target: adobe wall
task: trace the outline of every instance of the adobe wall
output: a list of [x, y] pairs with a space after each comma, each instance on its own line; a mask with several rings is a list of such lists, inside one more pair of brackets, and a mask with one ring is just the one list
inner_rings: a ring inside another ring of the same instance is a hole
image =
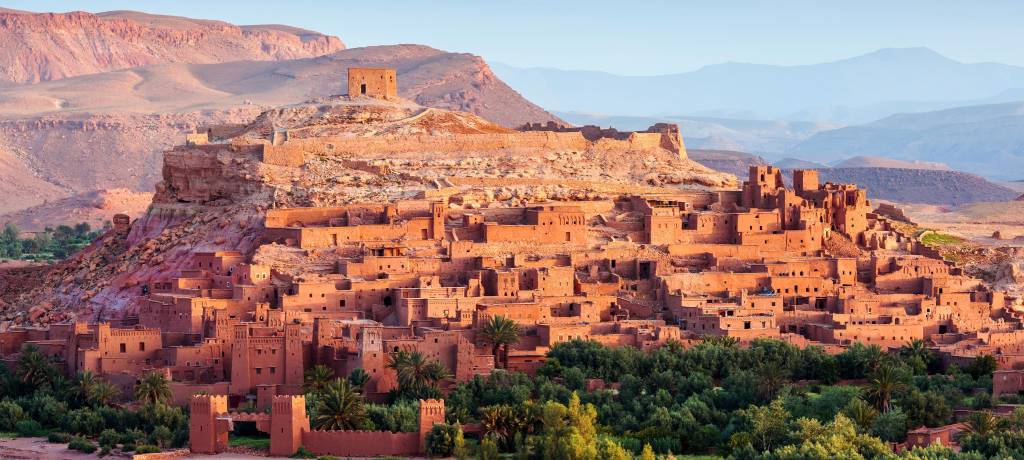
[[419, 434], [415, 432], [407, 433], [395, 433], [384, 431], [324, 431], [314, 430], [302, 433], [302, 445], [308, 450], [318, 455], [331, 455], [341, 457], [369, 457], [415, 455], [419, 453]]

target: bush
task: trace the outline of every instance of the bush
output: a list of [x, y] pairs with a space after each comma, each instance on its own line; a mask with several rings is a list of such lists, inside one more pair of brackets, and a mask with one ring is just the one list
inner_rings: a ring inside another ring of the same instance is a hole
[[45, 432], [41, 424], [35, 420], [29, 419], [24, 419], [15, 423], [15, 431], [22, 437], [35, 437], [42, 436]]
[[62, 423], [62, 427], [68, 432], [81, 435], [96, 436], [106, 427], [103, 419], [99, 414], [92, 410], [83, 408], [70, 411], [65, 416]]
[[119, 443], [126, 444], [136, 444], [140, 441], [144, 441], [146, 439], [146, 435], [141, 429], [133, 428], [122, 432], [119, 439]]
[[101, 433], [98, 439], [98, 442], [101, 447], [112, 447], [116, 446], [121, 439], [121, 435], [117, 431], [113, 429], [104, 429]]
[[161, 452], [160, 448], [153, 445], [143, 444], [139, 445], [134, 449], [136, 454], [158, 453]]
[[4, 400], [0, 402], [0, 431], [13, 431], [17, 422], [25, 418], [24, 409], [12, 400]]
[[492, 437], [488, 436], [481, 440], [479, 447], [477, 458], [479, 460], [497, 460], [499, 457], [499, 451], [496, 443]]
[[111, 450], [111, 447], [107, 446], [103, 446], [98, 454], [99, 457], [104, 457], [110, 454]]
[[92, 453], [96, 451], [97, 447], [91, 442], [85, 438], [80, 436], [76, 436], [70, 441], [68, 445], [68, 449], [73, 450], [77, 450], [84, 453]]
[[62, 432], [52, 432], [47, 436], [48, 442], [52, 443], [65, 444], [70, 442], [72, 438], [69, 434]]
[[301, 445], [298, 450], [290, 458], [298, 458], [313, 459], [317, 458], [317, 456], [303, 447]]
[[122, 445], [121, 450], [124, 452], [131, 452], [136, 450], [136, 445], [133, 443], [126, 443]]
[[435, 424], [426, 435], [426, 452], [429, 457], [450, 457], [454, 451], [455, 445], [455, 440], [461, 427], [448, 424]]
[[334, 456], [327, 455], [325, 456], [321, 456], [317, 457], [317, 460], [339, 460], [339, 458]]

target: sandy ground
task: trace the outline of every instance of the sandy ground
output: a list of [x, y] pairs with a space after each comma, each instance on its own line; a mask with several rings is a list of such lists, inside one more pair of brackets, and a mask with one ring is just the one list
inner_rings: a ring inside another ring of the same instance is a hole
[[97, 459], [96, 454], [86, 454], [76, 451], [67, 450], [67, 444], [56, 444], [48, 443], [45, 438], [4, 438], [0, 440], [0, 458], [5, 459], [30, 459], [34, 460], [39, 459], [45, 460], [84, 459]]

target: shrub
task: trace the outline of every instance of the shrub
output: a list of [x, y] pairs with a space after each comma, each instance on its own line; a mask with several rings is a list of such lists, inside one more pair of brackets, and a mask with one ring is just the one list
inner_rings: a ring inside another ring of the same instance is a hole
[[317, 457], [317, 460], [339, 460], [339, 458], [334, 456], [327, 455], [325, 456], [321, 456]]
[[105, 427], [104, 421], [100, 415], [92, 410], [83, 408], [70, 411], [65, 416], [62, 423], [63, 428], [68, 432], [76, 434], [94, 436], [98, 435]]
[[125, 444], [135, 444], [146, 439], [146, 434], [141, 430], [136, 428], [132, 428], [121, 433], [119, 440], [120, 443]]
[[496, 443], [492, 437], [488, 436], [481, 440], [479, 447], [477, 458], [479, 460], [497, 460], [499, 457], [499, 451]]
[[71, 450], [76, 450], [80, 451], [84, 453], [92, 453], [96, 451], [97, 447], [91, 442], [85, 438], [80, 436], [76, 436], [69, 442], [68, 447]]
[[111, 450], [111, 447], [107, 446], [103, 446], [98, 454], [99, 457], [104, 457], [110, 454]]
[[116, 430], [112, 429], [106, 429], [101, 432], [98, 439], [98, 442], [101, 447], [113, 447], [117, 445], [120, 440], [121, 436]]
[[317, 456], [300, 445], [299, 449], [290, 457], [292, 458], [313, 459], [317, 458]]
[[454, 451], [455, 445], [455, 440], [460, 430], [458, 426], [447, 424], [435, 424], [426, 435], [426, 452], [429, 457], [450, 457]]
[[139, 445], [134, 449], [136, 454], [158, 453], [161, 452], [160, 448], [153, 445], [143, 444]]
[[62, 432], [52, 432], [47, 436], [48, 442], [52, 443], [65, 444], [70, 442], [72, 438], [69, 434]]
[[0, 431], [13, 431], [17, 422], [25, 418], [24, 409], [12, 400], [4, 400], [0, 402]]
[[168, 427], [162, 425], [155, 427], [150, 435], [150, 439], [151, 443], [161, 447], [166, 446], [168, 442], [172, 439], [173, 434]]
[[42, 436], [45, 432], [41, 424], [35, 420], [29, 419], [24, 419], [15, 423], [15, 431], [22, 437], [33, 437]]
[[124, 452], [131, 452], [136, 450], [136, 445], [133, 443], [125, 443], [124, 445], [123, 443], [121, 450]]

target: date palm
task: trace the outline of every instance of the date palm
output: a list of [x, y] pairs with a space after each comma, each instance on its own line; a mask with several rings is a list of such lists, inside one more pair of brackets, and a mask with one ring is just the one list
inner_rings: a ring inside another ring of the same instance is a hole
[[496, 315], [490, 317], [483, 327], [481, 333], [486, 341], [492, 344], [492, 353], [494, 357], [496, 368], [507, 368], [509, 351], [510, 346], [519, 342], [521, 331], [519, 325], [514, 321], [501, 315]]
[[996, 430], [998, 421], [992, 413], [987, 411], [972, 412], [967, 419], [966, 424], [967, 431], [980, 436], [985, 436]]
[[94, 387], [89, 398], [90, 403], [96, 406], [105, 406], [109, 405], [117, 398], [120, 393], [120, 390], [112, 384], [104, 380], [99, 380]]
[[154, 405], [164, 403], [170, 400], [172, 396], [169, 382], [164, 374], [157, 372], [150, 372], [143, 376], [135, 388], [134, 393], [135, 400], [143, 404]]
[[42, 353], [33, 345], [27, 345], [16, 362], [15, 373], [21, 383], [37, 388], [46, 385], [54, 374], [55, 370], [48, 357]]
[[335, 378], [335, 374], [333, 370], [324, 365], [318, 365], [306, 370], [304, 374], [304, 378], [303, 389], [305, 393], [319, 393]]
[[363, 397], [348, 380], [337, 378], [326, 385], [321, 392], [317, 401], [316, 414], [313, 423], [315, 428], [325, 430], [352, 430], [360, 428], [366, 421], [365, 405]]
[[403, 350], [390, 356], [386, 366], [396, 372], [398, 378], [399, 386], [402, 391], [417, 394], [426, 389], [436, 389], [441, 381], [451, 378], [451, 374], [443, 364], [435, 360], [428, 360], [421, 352], [407, 352]]
[[906, 388], [906, 385], [895, 367], [887, 365], [881, 365], [874, 373], [869, 380], [868, 385], [867, 395], [874, 401], [876, 406], [883, 412], [888, 412], [891, 408], [891, 401], [894, 394]]
[[349, 374], [348, 379], [350, 383], [354, 386], [357, 391], [362, 392], [365, 385], [370, 380], [370, 376], [364, 369], [360, 368], [356, 368]]

